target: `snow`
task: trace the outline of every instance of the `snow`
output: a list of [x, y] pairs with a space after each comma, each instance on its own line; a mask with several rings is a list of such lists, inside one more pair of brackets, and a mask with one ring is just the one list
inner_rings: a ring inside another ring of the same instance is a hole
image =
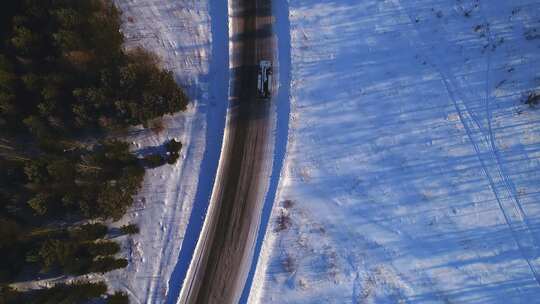
[[200, 217], [200, 212], [204, 215], [216, 169], [222, 139], [227, 102], [226, 78], [224, 82], [220, 77], [227, 74], [226, 56], [214, 56], [214, 39], [208, 1], [194, 0], [175, 1], [171, 0], [114, 0], [122, 12], [127, 48], [141, 46], [157, 54], [163, 66], [173, 72], [178, 83], [185, 87], [190, 98], [190, 104], [187, 111], [163, 118], [165, 129], [159, 133], [136, 127], [127, 140], [133, 143], [133, 150], [141, 156], [164, 149], [163, 144], [174, 137], [183, 143], [180, 160], [175, 164], [147, 170], [142, 188], [133, 207], [117, 226], [127, 223], [139, 224], [140, 233], [131, 237], [118, 237], [124, 244], [124, 252], [130, 263], [126, 269], [107, 273], [106, 277], [111, 289], [127, 291], [133, 303], [161, 303], [165, 302], [171, 276], [181, 262], [179, 256], [183, 241], [195, 239], [198, 234], [196, 222], [203, 219], [196, 219], [192, 229], [186, 232], [192, 211], [195, 217]]
[[278, 9], [289, 9], [291, 44], [291, 76], [288, 145], [269, 225], [262, 248], [249, 301], [259, 303], [522, 303], [540, 296], [540, 240], [538, 228], [540, 223], [540, 174], [540, 110], [523, 104], [526, 95], [540, 86], [540, 36], [533, 34], [540, 30], [540, 3], [532, 0], [503, 1], [458, 0], [454, 1], [374, 0], [289, 0], [288, 4], [278, 0]]

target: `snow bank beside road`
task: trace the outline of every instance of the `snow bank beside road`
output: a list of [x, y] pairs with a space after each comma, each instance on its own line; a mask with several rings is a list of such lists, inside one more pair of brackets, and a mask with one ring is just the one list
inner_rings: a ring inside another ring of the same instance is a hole
[[[161, 147], [168, 139], [175, 138], [182, 140], [183, 147], [179, 161], [173, 166], [167, 165], [147, 171], [142, 189], [133, 208], [122, 222], [136, 222], [142, 231], [126, 241], [126, 251], [130, 263], [127, 269], [107, 274], [110, 287], [128, 292], [135, 303], [164, 303], [169, 281], [176, 264], [196, 195], [204, 198], [204, 191], [209, 196], [211, 183], [205, 188], [198, 185], [199, 179], [206, 180], [216, 171], [206, 166], [208, 172], [201, 172], [202, 162], [213, 164], [218, 162], [211, 159], [205, 149], [213, 149], [220, 146], [223, 132], [227, 92], [221, 88], [212, 85], [212, 76], [208, 73], [219, 74], [212, 65], [220, 65], [212, 56], [211, 24], [208, 1], [194, 0], [114, 0], [123, 14], [124, 23], [123, 28], [128, 48], [141, 46], [157, 54], [165, 68], [172, 70], [178, 82], [187, 89], [191, 102], [188, 111], [164, 118], [165, 130], [158, 134], [148, 130], [134, 130], [128, 140], [134, 143], [134, 150], [143, 155]], [[222, 69], [228, 69], [225, 64]]]
[[372, 303], [412, 302], [417, 303], [519, 303], [539, 297], [540, 241], [538, 228], [540, 223], [540, 149], [540, 112], [521, 103], [523, 96], [540, 85], [540, 38], [532, 33], [540, 32], [540, 5], [532, 0], [508, 1], [440, 1], [386, 0], [352, 1], [290, 0], [292, 59], [291, 109], [287, 154], [269, 229], [262, 250], [264, 257], [258, 267], [251, 301], [265, 303]]

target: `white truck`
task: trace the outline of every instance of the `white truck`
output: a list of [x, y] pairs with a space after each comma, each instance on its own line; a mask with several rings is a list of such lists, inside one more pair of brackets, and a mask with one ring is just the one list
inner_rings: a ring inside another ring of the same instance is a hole
[[258, 94], [259, 98], [269, 99], [272, 94], [272, 79], [273, 73], [272, 66], [272, 62], [267, 60], [262, 60], [259, 62], [258, 73], [258, 77], [257, 84]]

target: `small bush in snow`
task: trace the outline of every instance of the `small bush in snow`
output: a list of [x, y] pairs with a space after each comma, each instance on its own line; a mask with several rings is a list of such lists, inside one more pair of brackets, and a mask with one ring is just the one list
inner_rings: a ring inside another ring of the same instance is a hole
[[102, 257], [104, 258], [99, 258], [94, 261], [93, 262], [91, 266], [91, 272], [105, 273], [116, 269], [119, 269], [127, 267], [128, 263], [129, 262], [125, 259], [121, 258], [122, 259], [116, 259], [112, 257]]
[[288, 209], [292, 208], [294, 205], [294, 201], [290, 200], [285, 200], [281, 202], [283, 203], [282, 204], [283, 208]]
[[122, 292], [116, 291], [113, 295], [109, 295], [107, 298], [106, 303], [109, 304], [129, 304], [129, 299], [127, 294]]
[[525, 103], [532, 107], [538, 105], [538, 104], [540, 101], [540, 92], [530, 92], [528, 95], [526, 101], [525, 99]]
[[288, 274], [292, 274], [296, 271], [297, 267], [295, 259], [290, 255], [288, 253], [287, 255], [282, 261], [282, 266], [286, 273], [287, 272]]
[[160, 166], [164, 164], [166, 160], [160, 155], [158, 154], [152, 154], [144, 157], [144, 165], [150, 168], [155, 168]]
[[167, 152], [171, 153], [179, 153], [182, 147], [182, 143], [179, 141], [174, 140], [176, 139], [172, 139], [165, 145]]
[[125, 225], [121, 227], [120, 226], [120, 230], [123, 234], [127, 234], [132, 235], [130, 234], [135, 234], [139, 233], [139, 229], [137, 225], [135, 224], [128, 224], [130, 225]]
[[282, 211], [280, 215], [277, 217], [276, 221], [275, 232], [280, 232], [288, 229], [292, 224], [291, 218], [290, 218], [289, 214], [286, 213]]

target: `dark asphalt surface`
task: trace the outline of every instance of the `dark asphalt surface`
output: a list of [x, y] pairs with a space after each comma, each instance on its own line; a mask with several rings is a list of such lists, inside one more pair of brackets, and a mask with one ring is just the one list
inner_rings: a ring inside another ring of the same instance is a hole
[[271, 123], [269, 113], [271, 101], [257, 99], [257, 68], [259, 60], [274, 60], [275, 41], [272, 31], [273, 18], [270, 0], [230, 0], [230, 60], [231, 74], [229, 99], [230, 107], [228, 121], [220, 163], [206, 220], [180, 296], [180, 303], [237, 303], [242, 292], [253, 256], [253, 247], [255, 242], [263, 205], [264, 193], [260, 189], [265, 186], [269, 159], [268, 154], [268, 141]]

